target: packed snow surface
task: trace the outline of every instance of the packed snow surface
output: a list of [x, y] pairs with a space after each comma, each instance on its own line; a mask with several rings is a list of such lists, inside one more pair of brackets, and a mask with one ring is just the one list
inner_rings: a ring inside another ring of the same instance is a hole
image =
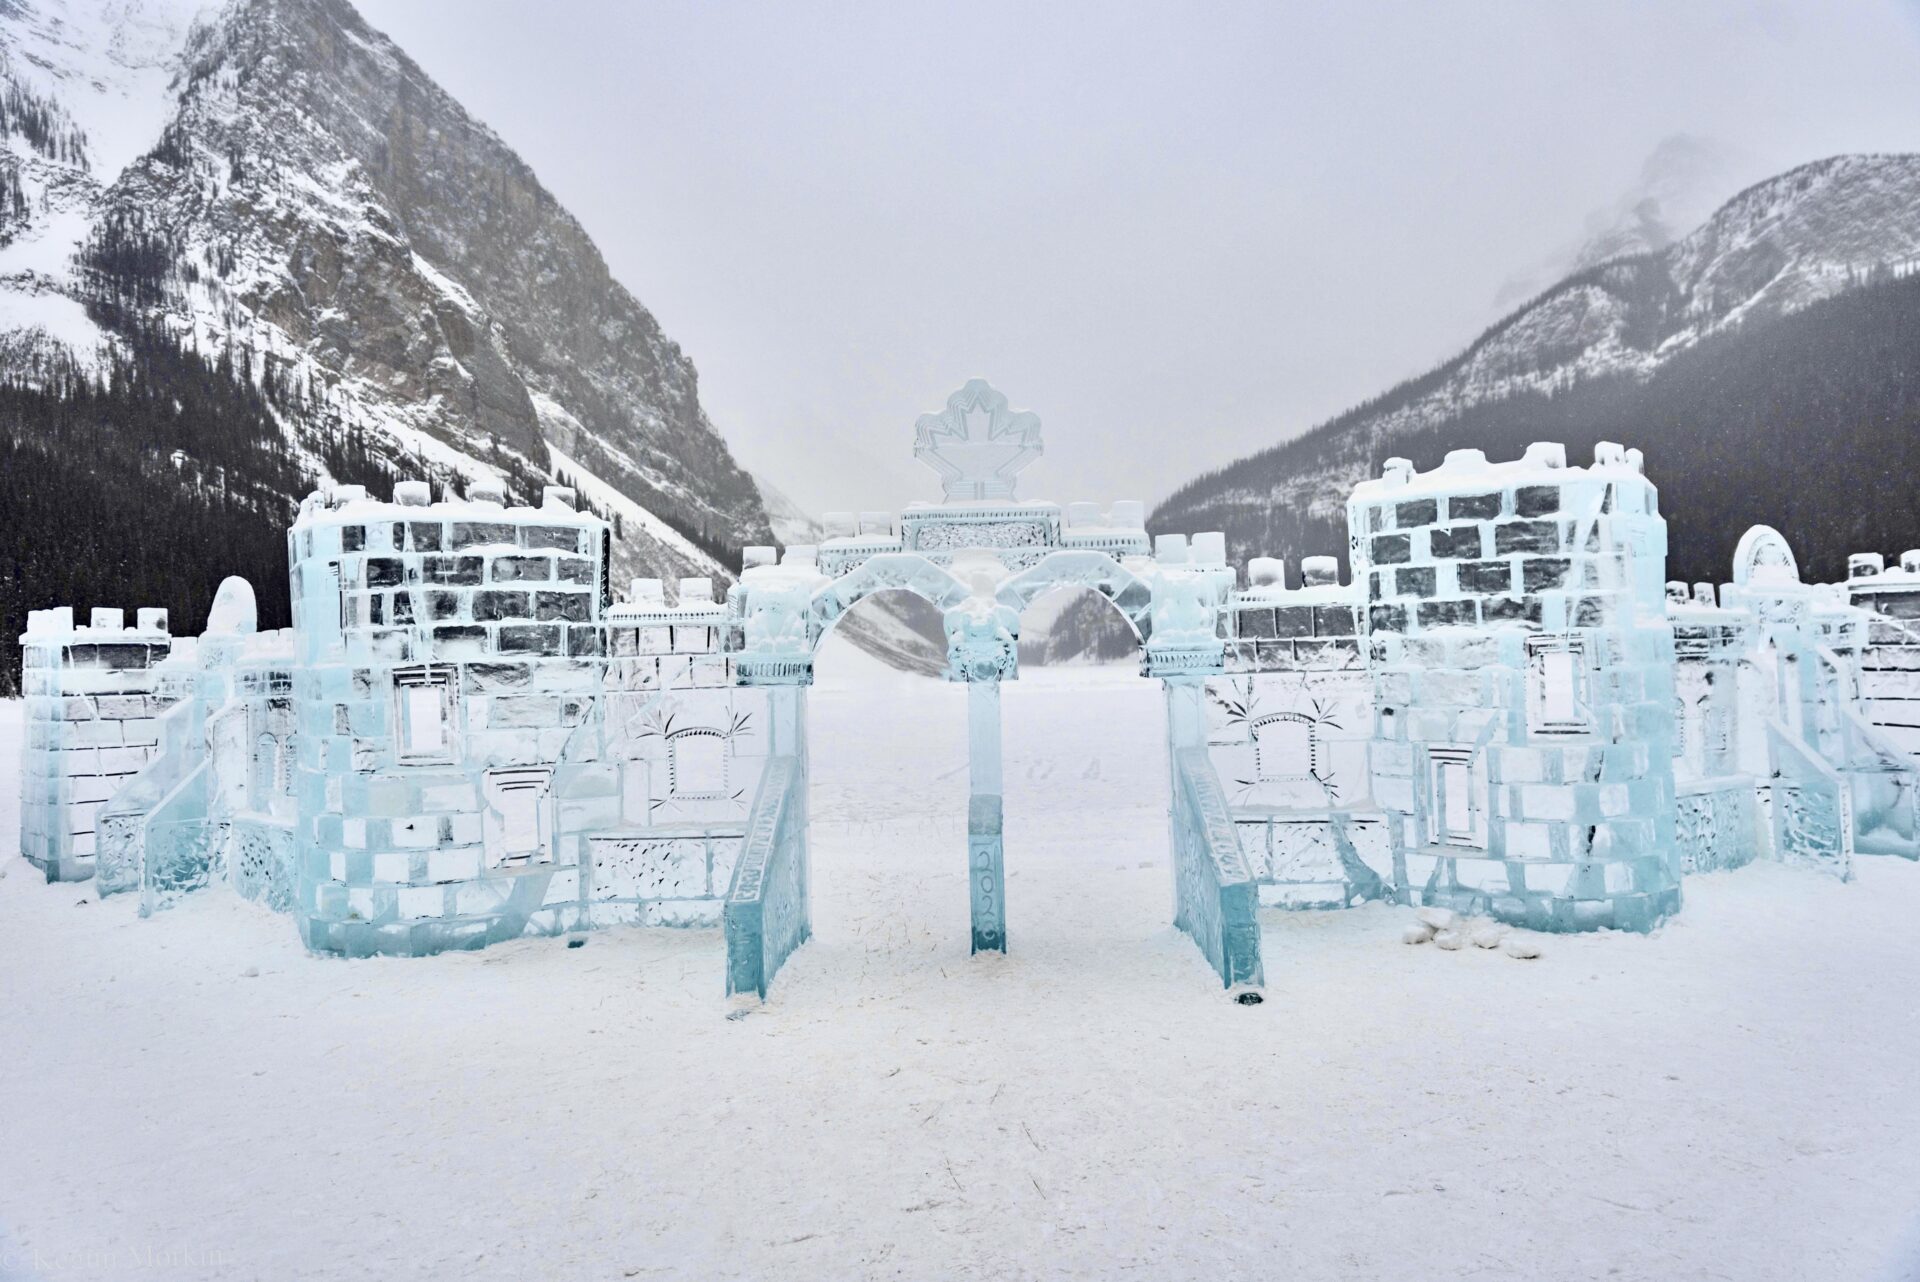
[[897, 674], [832, 640], [812, 692], [815, 938], [792, 957], [763, 1008], [728, 1019], [719, 931], [619, 930], [418, 960], [326, 961], [303, 953], [290, 922], [218, 891], [141, 922], [132, 895], [97, 903], [88, 885], [46, 885], [10, 849], [17, 828], [19, 704], [0, 704], [0, 983], [0, 1278], [1064, 1278], [1898, 1279], [1920, 1276], [1920, 1018], [1914, 999], [1920, 867], [1870, 858], [1851, 886], [1770, 865], [1689, 879], [1685, 913], [1652, 936], [1535, 937], [1541, 958], [1401, 944], [1413, 914], [1390, 908], [1265, 917], [1266, 1003], [1234, 1005], [1171, 915], [1160, 687], [1117, 668], [1032, 672], [1004, 692], [1010, 956], [967, 956], [965, 693], [959, 687]]

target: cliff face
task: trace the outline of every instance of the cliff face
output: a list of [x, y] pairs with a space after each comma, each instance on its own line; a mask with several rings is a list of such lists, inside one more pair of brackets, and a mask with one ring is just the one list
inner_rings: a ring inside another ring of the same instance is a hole
[[620, 525], [617, 559], [622, 574], [725, 574], [730, 548], [771, 539], [761, 496], [704, 414], [693, 365], [609, 269], [589, 237], [521, 160], [343, 0], [240, 0], [216, 11], [184, 0], [7, 0], [0, 23], [12, 79], [43, 108], [56, 142], [36, 150], [16, 128], [8, 141], [26, 212], [0, 256], [0, 361], [21, 376], [69, 361], [84, 374], [101, 369], [137, 330], [164, 330], [189, 351], [221, 358], [265, 392], [288, 450], [309, 476], [383, 484], [391, 473], [452, 479], [493, 471], [522, 492], [552, 478], [573, 483]]

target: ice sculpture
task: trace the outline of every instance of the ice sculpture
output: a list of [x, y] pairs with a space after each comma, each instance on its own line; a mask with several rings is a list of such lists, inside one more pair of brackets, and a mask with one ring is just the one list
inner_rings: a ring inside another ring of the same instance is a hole
[[172, 644], [165, 610], [141, 609], [130, 626], [120, 609], [94, 608], [87, 624], [76, 626], [72, 608], [32, 611], [22, 638], [26, 735], [22, 770], [21, 853], [51, 880], [83, 880], [94, 875], [99, 813], [117, 791], [144, 767], [159, 745], [158, 719], [170, 701], [155, 685], [155, 668], [167, 658]]
[[[1785, 539], [1769, 527], [1753, 527], [1736, 550], [1733, 580], [1722, 589], [1722, 604], [1747, 614], [1753, 634], [1745, 662], [1751, 673], [1742, 712], [1758, 734], [1744, 740], [1747, 767], [1761, 779], [1769, 816], [1770, 853], [1778, 859], [1817, 868], [1848, 880], [1856, 854], [1920, 855], [1920, 812], [1916, 811], [1920, 780], [1914, 761], [1865, 716], [1860, 702], [1860, 670], [1870, 648], [1872, 614], [1849, 603], [1843, 590], [1801, 583], [1796, 559]], [[1879, 635], [1891, 639], [1900, 629], [1887, 618]]]
[[[1202, 704], [1205, 680], [1221, 671], [1220, 613], [1234, 580], [1219, 534], [1168, 539], [1156, 557], [1136, 502], [1060, 505], [1015, 499], [1013, 474], [1041, 449], [1038, 417], [1010, 410], [1004, 396], [977, 379], [949, 398], [946, 412], [920, 418], [915, 451], [942, 476], [945, 502], [910, 506], [896, 522], [888, 513], [829, 513], [823, 543], [807, 551], [805, 572], [753, 550], [729, 602], [739, 623], [741, 679], [750, 685], [803, 685], [811, 679], [810, 650], [845, 611], [877, 590], [913, 591], [940, 610], [948, 637], [948, 679], [968, 684], [970, 776], [967, 852], [974, 951], [1006, 950], [999, 685], [1016, 677], [1020, 614], [1034, 599], [1057, 587], [1099, 592], [1148, 643], [1142, 671], [1165, 681], [1177, 725], [1172, 814], [1179, 884], [1175, 920], [1195, 937], [1225, 983], [1260, 982], [1257, 896], [1209, 757]], [[727, 908], [730, 992], [760, 994], [788, 950], [807, 935], [805, 928], [783, 925], [776, 940], [757, 860], [753, 879], [737, 882]], [[770, 857], [801, 868], [792, 885], [805, 887], [803, 826], [790, 853], [775, 843]], [[796, 806], [767, 801], [769, 828]], [[784, 898], [804, 910], [804, 890], [787, 890]], [[804, 796], [804, 754], [798, 790]]]
[[1261, 557], [1249, 565], [1249, 585], [1229, 600], [1224, 674], [1207, 680], [1208, 748], [1233, 808], [1236, 832], [1266, 905], [1293, 908], [1333, 908], [1390, 896], [1394, 877], [1385, 813], [1371, 801], [1367, 746], [1373, 729], [1372, 689], [1361, 641], [1360, 598], [1352, 586], [1339, 583], [1337, 562], [1331, 557], [1311, 557], [1302, 562], [1300, 587], [1289, 589], [1281, 562]]
[[607, 528], [597, 517], [574, 510], [571, 491], [549, 486], [539, 508], [506, 507], [497, 487], [472, 486], [465, 502], [432, 504], [425, 485], [402, 484], [390, 503], [371, 499], [357, 486], [319, 492], [304, 501], [290, 536], [294, 611], [300, 670], [295, 701], [303, 740], [295, 784], [299, 804], [294, 915], [310, 948], [350, 955], [424, 953], [576, 927], [584, 918], [580, 846], [617, 806], [617, 783], [593, 747], [606, 652]]
[[940, 473], [946, 500], [1012, 500], [1016, 474], [1041, 453], [1040, 421], [1034, 413], [1010, 411], [1006, 397], [979, 378], [973, 380], [949, 397], [943, 413], [922, 415], [916, 425], [915, 454]]
[[[70, 688], [77, 679], [143, 691], [149, 718], [131, 717], [116, 731], [126, 745], [142, 741], [138, 752], [118, 756], [92, 749], [95, 760], [139, 762], [104, 799], [82, 803], [93, 816], [96, 891], [103, 896], [138, 890], [143, 915], [168, 906], [182, 894], [221, 881], [282, 911], [288, 907], [292, 809], [288, 770], [293, 738], [290, 710], [291, 633], [256, 634], [251, 586], [230, 577], [217, 594], [210, 630], [201, 638], [167, 636], [162, 611], [143, 611], [141, 625], [168, 646], [148, 645], [144, 665], [129, 651], [114, 652], [125, 669], [105, 669], [70, 650], [52, 655], [54, 675]], [[133, 714], [135, 701], [113, 705]]]
[[1665, 525], [1637, 452], [1602, 442], [1591, 467], [1568, 467], [1562, 446], [1534, 445], [1516, 462], [1492, 464], [1476, 450], [1453, 451], [1435, 471], [1416, 474], [1404, 460], [1388, 460], [1383, 478], [1358, 486], [1347, 508], [1355, 579], [1365, 582], [1376, 729], [1371, 756], [1374, 798], [1387, 810], [1397, 884], [1409, 899], [1542, 929], [1649, 928], [1680, 906], [1680, 863], [1675, 838], [1672, 693], [1673, 637], [1664, 615]]
[[1242, 586], [1218, 533], [1147, 535], [1140, 502], [1058, 504], [1015, 497], [1014, 477], [1041, 449], [1039, 419], [975, 379], [916, 424], [916, 452], [940, 475], [944, 498], [893, 512], [828, 513], [820, 545], [745, 549], [738, 581], [637, 579], [614, 601], [607, 527], [558, 486], [523, 508], [486, 477], [438, 503], [424, 482], [400, 482], [388, 502], [342, 485], [309, 496], [289, 536], [294, 629], [259, 633], [247, 584], [224, 583], [203, 636], [173, 638], [163, 612], [34, 613], [23, 638], [28, 715], [21, 849], [52, 879], [95, 876], [100, 894], [139, 891], [144, 914], [212, 884], [290, 914], [316, 952], [417, 954], [615, 924], [724, 927], [727, 992], [759, 999], [810, 932], [807, 697], [816, 649], [846, 612], [877, 591], [910, 591], [941, 613], [951, 680], [968, 685], [970, 783], [965, 850], [973, 951], [1007, 951], [1000, 687], [1017, 676], [1021, 614], [1049, 590], [1083, 588], [1111, 602], [1142, 644], [1140, 672], [1165, 690], [1174, 919], [1227, 987], [1263, 983], [1259, 907], [1334, 908], [1376, 899], [1449, 907], [1546, 929], [1648, 928], [1680, 907], [1681, 877], [1768, 857], [1846, 877], [1859, 855], [1920, 855], [1920, 556], [1855, 555], [1846, 585], [1804, 585], [1786, 540], [1763, 526], [1743, 538], [1727, 585], [1664, 583], [1666, 528], [1638, 452], [1603, 443], [1585, 468], [1545, 443], [1504, 464], [1464, 449], [1425, 474], [1396, 459], [1348, 503], [1350, 581], [1330, 556], [1306, 557], [1293, 586], [1281, 561], [1253, 558]]

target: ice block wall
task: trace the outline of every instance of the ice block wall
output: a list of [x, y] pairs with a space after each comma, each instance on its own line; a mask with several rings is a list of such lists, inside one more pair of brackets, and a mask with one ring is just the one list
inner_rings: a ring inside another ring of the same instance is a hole
[[1885, 565], [1879, 554], [1857, 554], [1851, 557], [1846, 591], [1851, 604], [1873, 611], [1860, 664], [1859, 679], [1863, 713], [1903, 752], [1920, 763], [1920, 549], [1905, 551], [1893, 566]]
[[779, 691], [738, 685], [734, 659], [725, 649], [731, 619], [707, 579], [684, 579], [671, 606], [660, 581], [642, 579], [609, 616], [610, 655], [605, 706], [609, 759], [604, 768], [612, 806], [600, 829], [585, 842], [589, 871], [583, 891], [586, 911], [594, 924], [717, 925], [748, 835], [748, 819], [777, 740], [788, 754], [798, 753], [805, 692], [797, 687]]
[[425, 483], [401, 483], [392, 502], [375, 501], [355, 486], [309, 496], [289, 536], [296, 633], [296, 918], [310, 947], [330, 952], [421, 954], [572, 927], [580, 922], [577, 844], [566, 841], [556, 775], [572, 751], [590, 756], [597, 747], [597, 703], [602, 684], [608, 526], [573, 509], [571, 492], [550, 486], [540, 508], [506, 506], [498, 487], [472, 484], [464, 501], [431, 504]]
[[1371, 754], [1374, 797], [1388, 811], [1398, 883], [1413, 902], [1449, 906], [1543, 929], [1649, 928], [1680, 906], [1673, 758], [1673, 638], [1663, 613], [1666, 530], [1637, 452], [1602, 443], [1591, 467], [1567, 467], [1561, 446], [1533, 445], [1521, 460], [1491, 465], [1478, 450], [1455, 451], [1434, 471], [1416, 474], [1406, 460], [1389, 460], [1382, 478], [1359, 486], [1349, 505], [1352, 562], [1367, 594], [1366, 624], [1376, 719]]
[[1764, 735], [1765, 709], [1742, 706], [1761, 693], [1761, 681], [1745, 661], [1757, 642], [1757, 623], [1751, 611], [1720, 606], [1713, 584], [1668, 583], [1666, 613], [1675, 640], [1673, 746], [1676, 783], [1676, 835], [1684, 873], [1711, 871], [1741, 866], [1757, 857], [1766, 846], [1756, 794], [1757, 774], [1765, 774]]
[[1372, 802], [1367, 749], [1372, 730], [1372, 690], [1360, 634], [1361, 594], [1337, 580], [1337, 564], [1332, 557], [1309, 557], [1302, 564], [1300, 586], [1289, 589], [1281, 562], [1259, 557], [1249, 563], [1249, 585], [1231, 596], [1224, 614], [1227, 631], [1223, 674], [1206, 678], [1207, 746], [1231, 808], [1240, 845], [1258, 881], [1263, 905], [1294, 908], [1335, 907], [1387, 896], [1392, 870], [1385, 817]]
[[94, 875], [98, 817], [103, 806], [155, 753], [159, 739], [156, 719], [172, 699], [157, 689], [154, 668], [170, 654], [171, 642], [165, 610], [141, 609], [130, 626], [119, 609], [94, 609], [86, 626], [76, 626], [71, 607], [29, 612], [28, 629], [22, 636], [26, 732], [22, 766], [21, 853], [50, 880], [84, 880]]

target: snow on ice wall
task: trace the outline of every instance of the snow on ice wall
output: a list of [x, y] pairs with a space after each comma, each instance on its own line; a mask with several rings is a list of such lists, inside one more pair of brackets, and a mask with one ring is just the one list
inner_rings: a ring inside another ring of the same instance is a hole
[[1442, 905], [1542, 929], [1649, 928], [1680, 906], [1673, 761], [1673, 635], [1664, 618], [1665, 525], [1637, 452], [1602, 443], [1591, 468], [1567, 467], [1562, 446], [1535, 445], [1518, 461], [1491, 465], [1478, 450], [1455, 451], [1434, 471], [1416, 475], [1404, 460], [1389, 460], [1383, 477], [1357, 487], [1348, 509], [1355, 580], [1364, 582], [1375, 711], [1372, 768], [1375, 799], [1388, 811], [1397, 885], [1415, 903]]

